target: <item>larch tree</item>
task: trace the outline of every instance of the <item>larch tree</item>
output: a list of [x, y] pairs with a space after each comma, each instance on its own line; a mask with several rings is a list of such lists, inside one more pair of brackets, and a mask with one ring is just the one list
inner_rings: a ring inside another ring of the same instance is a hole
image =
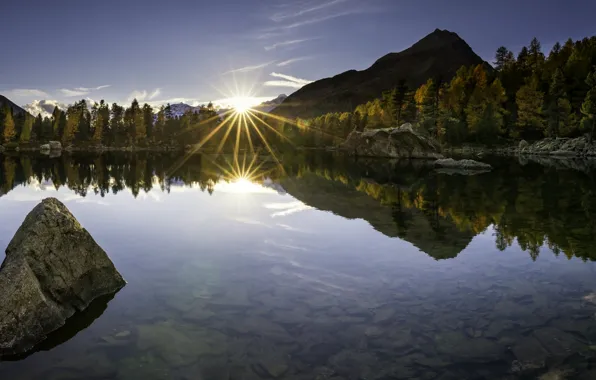
[[522, 86], [516, 95], [517, 113], [517, 122], [518, 132], [534, 134], [542, 133], [545, 125], [543, 113], [544, 94], [537, 89], [537, 84], [535, 80], [530, 83]]
[[6, 143], [12, 142], [16, 135], [16, 130], [15, 123], [12, 112], [11, 108], [7, 106], [4, 113], [5, 115], [4, 120], [3, 137], [3, 141]]
[[31, 136], [33, 128], [34, 118], [28, 114], [27, 115], [26, 113], [24, 122], [19, 139], [20, 143], [27, 143], [31, 140]]
[[591, 72], [586, 79], [586, 84], [590, 87], [587, 93], [584, 101], [581, 107], [581, 113], [583, 116], [581, 122], [581, 127], [583, 131], [587, 132], [589, 137], [589, 141], [592, 142], [595, 128], [596, 126], [596, 72]]
[[559, 136], [561, 132], [566, 132], [571, 111], [571, 106], [569, 101], [566, 97], [565, 88], [565, 79], [561, 70], [557, 68], [552, 77], [549, 89], [549, 102], [546, 110], [547, 122], [547, 135], [552, 137]]

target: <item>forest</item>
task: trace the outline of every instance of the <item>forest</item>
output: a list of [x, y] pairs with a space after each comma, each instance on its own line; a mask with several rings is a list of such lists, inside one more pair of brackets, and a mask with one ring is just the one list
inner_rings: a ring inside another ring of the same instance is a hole
[[192, 142], [199, 142], [201, 138], [220, 123], [220, 119], [212, 103], [200, 107], [197, 112], [190, 112], [181, 116], [173, 115], [170, 104], [161, 107], [156, 111], [148, 103], [141, 106], [136, 99], [126, 108], [114, 102], [111, 106], [104, 101], [90, 105], [83, 99], [71, 105], [65, 110], [55, 107], [51, 116], [43, 118], [39, 113], [35, 118], [28, 114], [14, 115], [8, 106], [0, 111], [0, 120], [2, 120], [1, 139], [6, 147], [46, 142], [51, 140], [60, 141], [66, 146], [70, 145], [145, 146], [156, 144], [183, 146]]
[[516, 55], [506, 47], [500, 47], [496, 52], [494, 66], [480, 65], [473, 67], [462, 67], [450, 81], [445, 81], [440, 78], [431, 78], [419, 88], [413, 89], [403, 84], [374, 100], [356, 107], [354, 112], [330, 113], [308, 120], [297, 119], [294, 124], [300, 127], [293, 139], [300, 145], [315, 146], [333, 144], [343, 141], [352, 130], [358, 130], [395, 127], [407, 123], [411, 123], [448, 145], [458, 145], [466, 143], [487, 145], [524, 139], [532, 141], [547, 137], [575, 137], [586, 135], [592, 140], [596, 119], [596, 36], [575, 42], [569, 39], [562, 45], [557, 42], [546, 57], [542, 50], [541, 43], [535, 38]]
[[[476, 144], [490, 145], [524, 139], [532, 141], [547, 137], [575, 137], [586, 135], [591, 141], [596, 124], [596, 36], [578, 41], [567, 40], [563, 45], [557, 42], [547, 56], [542, 51], [541, 43], [535, 38], [515, 56], [511, 50], [501, 47], [497, 50], [493, 67], [487, 64], [474, 67], [461, 67], [450, 81], [445, 81], [440, 78], [429, 78], [427, 82], [417, 89], [408, 88], [404, 81], [394, 89], [381, 94], [379, 98], [357, 106], [353, 112], [330, 113], [311, 119], [288, 120], [271, 115], [264, 117], [263, 122], [274, 126], [276, 133], [263, 125], [262, 132], [252, 131], [252, 141], [260, 142], [260, 134], [280, 149], [289, 147], [320, 147], [336, 145], [345, 139], [351, 131], [395, 127], [408, 122], [447, 145]], [[168, 104], [155, 111], [148, 103], [141, 106], [136, 99], [126, 108], [115, 103], [110, 106], [103, 100], [92, 105], [81, 99], [63, 110], [56, 107], [50, 117], [32, 116], [25, 114], [14, 115], [9, 107], [0, 110], [0, 139], [5, 147], [33, 145], [52, 140], [61, 141], [64, 145], [147, 146], [153, 145], [182, 146], [198, 143], [223, 121], [211, 104], [181, 116], [173, 115]], [[222, 131], [205, 147], [223, 145]]]

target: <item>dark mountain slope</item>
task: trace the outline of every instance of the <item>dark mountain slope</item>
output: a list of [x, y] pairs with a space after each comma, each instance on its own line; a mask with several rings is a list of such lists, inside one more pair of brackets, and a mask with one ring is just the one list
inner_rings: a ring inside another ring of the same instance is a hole
[[361, 71], [351, 70], [330, 78], [323, 79], [312, 83], [302, 88], [290, 96], [271, 113], [291, 118], [299, 117], [308, 118], [320, 115], [328, 112], [351, 111], [358, 105], [379, 97], [385, 91], [396, 87], [401, 80], [405, 80], [411, 89], [415, 89], [431, 78], [449, 81], [461, 66], [468, 66], [486, 63], [472, 50], [468, 44], [455, 33], [438, 29], [409, 48], [399, 53], [391, 53], [379, 59], [368, 69]]
[[27, 112], [22, 108], [17, 105], [7, 98], [1, 95], [0, 96], [0, 109], [3, 109], [7, 104], [12, 110], [14, 115], [21, 115]]

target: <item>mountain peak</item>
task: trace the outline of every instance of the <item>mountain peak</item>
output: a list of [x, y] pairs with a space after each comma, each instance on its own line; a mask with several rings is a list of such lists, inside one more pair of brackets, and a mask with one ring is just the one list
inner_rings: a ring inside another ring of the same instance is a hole
[[290, 118], [312, 118], [328, 112], [340, 112], [353, 111], [356, 106], [379, 97], [383, 92], [396, 87], [401, 81], [405, 81], [409, 88], [414, 90], [431, 78], [438, 78], [448, 82], [462, 66], [473, 66], [485, 63], [457, 33], [446, 30], [437, 29], [402, 52], [388, 54], [378, 60], [369, 68], [361, 71], [351, 70], [335, 76], [314, 82], [296, 91], [285, 100], [281, 106], [275, 109], [273, 113]]

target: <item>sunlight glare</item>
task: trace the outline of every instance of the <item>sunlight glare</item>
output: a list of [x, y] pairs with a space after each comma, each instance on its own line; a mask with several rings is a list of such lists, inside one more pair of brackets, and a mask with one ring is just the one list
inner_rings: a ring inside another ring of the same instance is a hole
[[242, 114], [248, 111], [253, 107], [259, 104], [259, 100], [257, 98], [245, 96], [238, 96], [228, 99], [228, 100], [236, 113]]

